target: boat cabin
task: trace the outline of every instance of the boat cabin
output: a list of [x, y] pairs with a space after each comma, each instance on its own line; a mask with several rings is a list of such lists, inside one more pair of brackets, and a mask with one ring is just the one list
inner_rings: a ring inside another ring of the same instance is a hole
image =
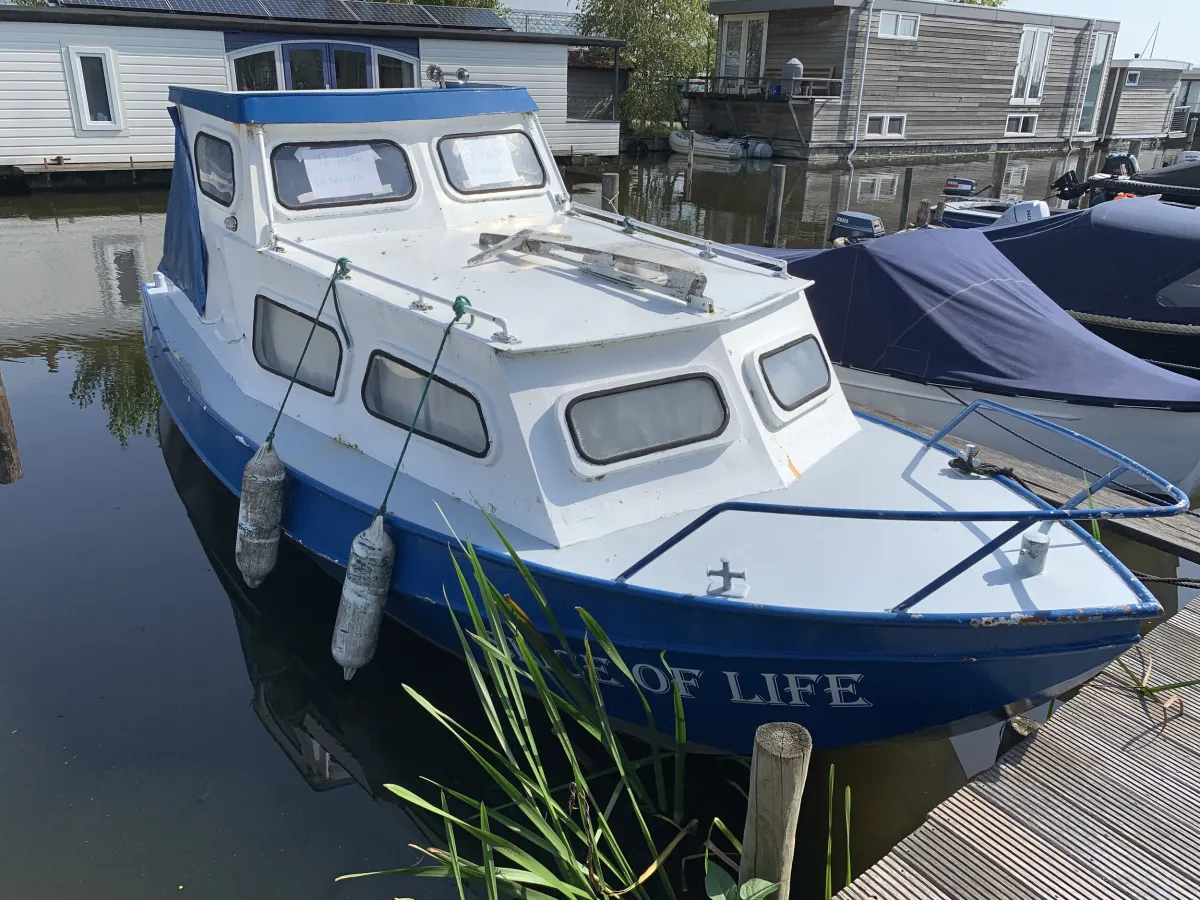
[[[401, 475], [485, 510], [541, 546], [561, 547], [726, 500], [784, 488], [860, 428], [840, 390], [802, 292], [807, 282], [789, 276], [777, 261], [633, 223], [571, 203], [526, 89], [454, 85], [434, 89], [257, 93], [171, 89], [178, 140], [162, 272], [185, 295], [175, 306], [231, 380], [229, 395], [253, 399], [268, 413], [278, 407], [316, 321], [286, 413], [331, 444], [348, 445], [390, 468], [399, 454], [429, 372], [434, 374]], [[337, 261], [345, 256], [350, 272], [321, 309]], [[440, 351], [458, 297], [470, 302]], [[383, 496], [385, 478], [359, 487], [364, 496]], [[436, 516], [436, 509], [397, 509], [398, 516]], [[284, 460], [300, 452], [281, 439]]]

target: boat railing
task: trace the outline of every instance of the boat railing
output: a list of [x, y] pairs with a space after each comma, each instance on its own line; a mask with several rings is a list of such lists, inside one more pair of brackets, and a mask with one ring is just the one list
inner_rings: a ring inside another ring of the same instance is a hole
[[[880, 521], [977, 522], [1010, 521], [1014, 523], [887, 611], [897, 613], [906, 611], [994, 552], [1035, 523], [1043, 523], [1046, 528], [1055, 521], [1073, 522], [1104, 519], [1168, 517], [1187, 511], [1189, 500], [1182, 490], [1130, 458], [1074, 431], [995, 401], [980, 398], [967, 406], [940, 430], [924, 442], [924, 449], [935, 448], [952, 456], [956, 453], [941, 442], [968, 417], [983, 409], [1007, 415], [1075, 442], [1111, 460], [1114, 464], [1111, 470], [1057, 508], [1034, 497], [1040, 506], [1032, 509], [967, 511], [944, 509], [906, 510], [823, 507], [775, 504], [749, 501], [728, 501], [715, 505], [665, 540], [619, 575], [616, 580], [623, 583], [716, 517], [728, 512], [738, 512], [822, 518], [864, 519]], [[1171, 500], [1155, 505], [1123, 507], [1079, 506], [1085, 501], [1092, 502], [1094, 495], [1128, 472], [1137, 473]], [[1002, 476], [997, 476], [1014, 488], [1019, 487]]]
[[[416, 299], [411, 303], [412, 308], [424, 312], [430, 311], [434, 302], [453, 309], [456, 300], [432, 292], [426, 289], [382, 274], [352, 262], [351, 273], [358, 272], [384, 283], [410, 292], [416, 295]], [[512, 333], [505, 318], [488, 312], [472, 305], [468, 315], [493, 323], [500, 330], [491, 337], [497, 342], [508, 344], [519, 343], [518, 339]], [[292, 240], [281, 236], [276, 236], [276, 243], [312, 254], [330, 262], [336, 262], [336, 257], [316, 249], [309, 244]]]

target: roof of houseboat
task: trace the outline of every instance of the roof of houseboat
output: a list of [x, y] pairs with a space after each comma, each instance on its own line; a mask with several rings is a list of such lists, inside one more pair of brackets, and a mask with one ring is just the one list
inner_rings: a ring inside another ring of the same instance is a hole
[[216, 91], [173, 86], [168, 93], [170, 101], [233, 123], [282, 124], [330, 124], [442, 119], [476, 115], [535, 112], [539, 109], [526, 88], [489, 85], [460, 86], [449, 85], [445, 88], [420, 88], [338, 91], [281, 91], [247, 92]]

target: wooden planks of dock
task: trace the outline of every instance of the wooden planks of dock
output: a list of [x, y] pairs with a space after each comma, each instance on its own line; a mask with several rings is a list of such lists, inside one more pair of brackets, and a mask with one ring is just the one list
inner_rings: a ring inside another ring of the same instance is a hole
[[[925, 823], [837, 896], [838, 900], [1095, 900], [1145, 898], [1160, 900], [1196, 900], [1200, 891], [1200, 737], [1200, 686], [1173, 688], [1148, 699], [1132, 688], [1129, 676], [1116, 661], [1069, 702], [1059, 707], [1046, 725], [930, 813]], [[1200, 679], [1200, 597], [1157, 628], [1123, 659], [1135, 676], [1156, 686]]]
[[[1184, 514], [1168, 518], [1124, 519], [1104, 520], [1102, 527], [1141, 543], [1200, 564], [1200, 516]], [[1081, 479], [980, 446], [980, 459], [1004, 467], [1011, 467], [1039, 497], [1055, 505], [1061, 504], [1078, 493], [1083, 485]], [[1138, 507], [1148, 505], [1144, 501], [1117, 491], [1105, 489], [1093, 495], [1096, 506], [1115, 507]], [[862, 407], [863, 412], [930, 437], [936, 430]], [[943, 443], [955, 449], [961, 449], [967, 442], [950, 436]]]

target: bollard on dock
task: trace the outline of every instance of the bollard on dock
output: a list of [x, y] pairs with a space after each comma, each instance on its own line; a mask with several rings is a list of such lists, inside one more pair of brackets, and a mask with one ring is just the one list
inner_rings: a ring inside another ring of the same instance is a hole
[[773, 900], [788, 900], [799, 812], [813, 746], [811, 733], [796, 722], [765, 723], [756, 730], [751, 767], [749, 795], [738, 883], [744, 885], [749, 878], [758, 878], [779, 883], [779, 889]]

